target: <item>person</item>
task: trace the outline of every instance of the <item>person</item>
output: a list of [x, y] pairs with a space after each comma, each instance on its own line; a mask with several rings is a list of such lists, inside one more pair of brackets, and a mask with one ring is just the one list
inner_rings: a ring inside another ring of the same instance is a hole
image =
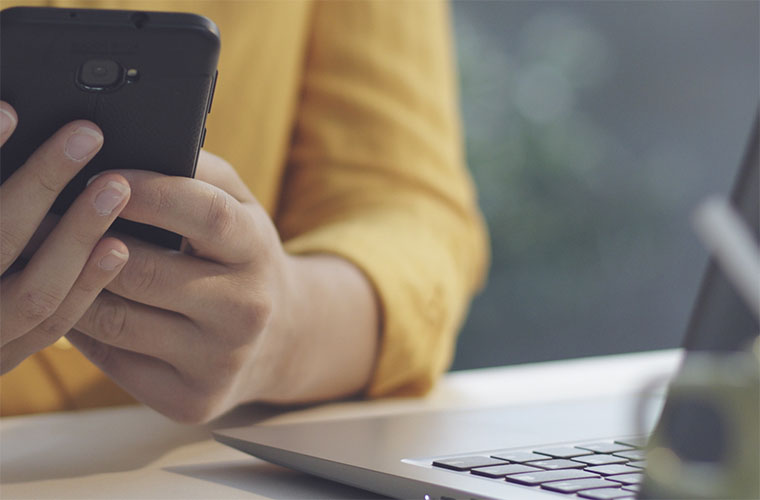
[[[200, 156], [195, 179], [170, 177], [142, 170], [109, 171], [95, 178], [51, 230], [45, 214], [62, 188], [108, 140], [95, 123], [77, 119], [57, 131], [1, 187], [0, 242], [2, 273], [0, 410], [5, 415], [112, 405], [137, 400], [180, 422], [204, 423], [245, 402], [306, 403], [352, 396], [421, 395], [451, 363], [458, 329], [488, 267], [487, 236], [463, 157], [447, 5], [441, 1], [283, 2], [96, 1], [4, 1], [3, 6], [22, 5], [189, 11], [207, 16], [219, 26], [222, 37], [219, 79], [207, 129], [206, 150]], [[116, 216], [161, 227], [184, 235], [187, 244], [183, 252], [171, 251], [107, 231]], [[19, 120], [10, 102], [2, 102], [0, 142], [6, 142]], [[25, 253], [31, 257], [19, 272], [12, 265]]]

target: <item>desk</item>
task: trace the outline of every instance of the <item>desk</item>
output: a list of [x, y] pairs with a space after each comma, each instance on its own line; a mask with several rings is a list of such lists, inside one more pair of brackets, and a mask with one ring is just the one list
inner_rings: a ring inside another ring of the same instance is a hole
[[343, 418], [436, 409], [530, 404], [546, 401], [632, 394], [654, 377], [673, 375], [683, 354], [680, 350], [659, 351], [454, 372], [448, 374], [426, 398], [339, 402], [288, 412], [258, 405], [244, 406], [208, 426], [198, 427], [177, 424], [144, 407], [132, 406], [1, 419], [0, 424], [0, 497], [4, 499], [19, 498], [99, 498], [164, 498], [377, 499], [377, 495], [341, 485], [269, 464], [213, 441], [209, 429], [244, 425], [255, 422], [267, 425], [289, 422]]

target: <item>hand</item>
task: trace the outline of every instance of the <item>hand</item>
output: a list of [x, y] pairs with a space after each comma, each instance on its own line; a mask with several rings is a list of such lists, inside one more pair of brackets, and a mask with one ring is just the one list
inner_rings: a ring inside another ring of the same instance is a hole
[[208, 421], [242, 402], [261, 400], [276, 402], [299, 402], [351, 394], [365, 385], [373, 365], [377, 321], [373, 293], [363, 276], [347, 262], [328, 256], [294, 257], [285, 253], [273, 223], [228, 163], [205, 152], [199, 160], [197, 179], [171, 177], [144, 171], [120, 171], [132, 187], [132, 197], [121, 215], [128, 219], [154, 225], [185, 235], [187, 244], [185, 253], [165, 249], [128, 238], [131, 258], [121, 273], [97, 299], [67, 338], [100, 368], [137, 399], [176, 420], [195, 423]]
[[[21, 253], [29, 244], [58, 195], [66, 185], [99, 150], [103, 142], [102, 132], [93, 123], [81, 120], [65, 125], [33, 153], [26, 162], [0, 186], [0, 339], [0, 374], [9, 371], [30, 355], [53, 343], [70, 329], [92, 303], [100, 291], [116, 276], [129, 256], [124, 242], [112, 237], [102, 237], [128, 200], [130, 189], [125, 179], [117, 174], [104, 175], [94, 180], [74, 202], [50, 233], [42, 236], [25, 267], [16, 272]], [[15, 110], [5, 102], [0, 102], [0, 145], [4, 144], [13, 133], [18, 120]]]
[[[132, 187], [132, 198], [121, 215], [125, 218], [158, 226], [185, 235], [185, 252], [162, 249], [133, 238], [124, 238], [130, 249], [130, 260], [119, 277], [111, 283], [77, 324], [76, 331], [68, 335], [69, 340], [106, 373], [139, 400], [176, 420], [190, 422], [206, 421], [256, 393], [257, 382], [241, 389], [241, 377], [261, 378], [260, 371], [252, 368], [259, 337], [265, 335], [284, 280], [285, 255], [270, 219], [226, 162], [205, 152], [199, 161], [197, 179], [167, 176], [145, 171], [120, 171]], [[225, 188], [220, 188], [199, 179], [207, 179]]]

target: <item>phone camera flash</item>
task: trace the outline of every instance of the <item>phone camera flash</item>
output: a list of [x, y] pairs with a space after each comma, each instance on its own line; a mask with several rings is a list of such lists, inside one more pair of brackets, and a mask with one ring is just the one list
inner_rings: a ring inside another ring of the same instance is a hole
[[129, 68], [126, 73], [126, 77], [128, 82], [135, 82], [139, 77], [139, 72], [138, 70], [134, 68]]

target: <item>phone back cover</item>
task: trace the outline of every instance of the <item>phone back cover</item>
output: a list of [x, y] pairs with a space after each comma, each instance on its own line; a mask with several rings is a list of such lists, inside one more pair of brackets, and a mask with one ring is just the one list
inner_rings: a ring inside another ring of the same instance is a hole
[[[189, 14], [94, 10], [14, 8], [3, 11], [0, 17], [0, 97], [14, 106], [19, 116], [19, 123], [14, 134], [0, 151], [0, 171], [3, 181], [22, 164], [38, 146], [64, 124], [75, 119], [88, 119], [98, 124], [104, 132], [105, 141], [102, 149], [65, 189], [53, 207], [53, 212], [62, 213], [82, 190], [90, 177], [103, 170], [118, 169], [145, 169], [175, 176], [193, 177], [214, 81], [220, 44], [215, 26], [203, 17]], [[114, 90], [84, 91], [76, 80], [81, 65], [91, 59], [109, 59], [118, 62], [125, 70], [137, 69], [139, 78]], [[178, 235], [140, 224], [119, 220], [115, 228], [164, 246], [178, 248], [181, 239]]]

